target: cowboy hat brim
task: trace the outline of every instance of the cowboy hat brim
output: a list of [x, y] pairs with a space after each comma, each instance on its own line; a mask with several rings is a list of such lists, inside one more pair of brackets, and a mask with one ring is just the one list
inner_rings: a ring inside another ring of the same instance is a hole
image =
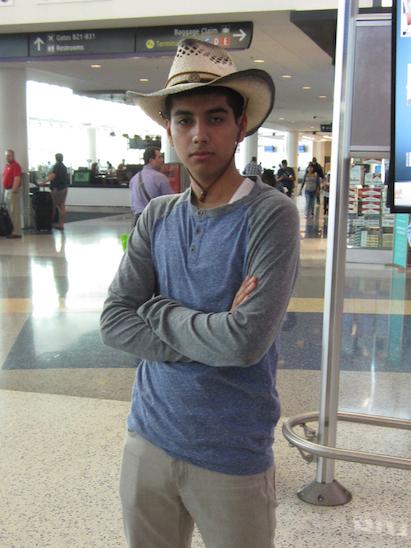
[[168, 121], [163, 116], [165, 109], [165, 98], [182, 92], [205, 87], [213, 87], [218, 86], [230, 88], [236, 91], [245, 98], [247, 119], [246, 136], [251, 135], [259, 128], [269, 115], [274, 105], [275, 93], [275, 86], [269, 74], [262, 70], [256, 69], [247, 69], [249, 70], [240, 71], [205, 82], [185, 83], [174, 85], [149, 94], [144, 94], [132, 91], [128, 91], [126, 95], [132, 102], [136, 104], [153, 120], [165, 128]]

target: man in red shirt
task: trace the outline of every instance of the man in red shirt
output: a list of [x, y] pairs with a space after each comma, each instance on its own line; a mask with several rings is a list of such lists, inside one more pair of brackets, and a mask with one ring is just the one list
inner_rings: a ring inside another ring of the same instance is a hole
[[6, 165], [3, 171], [3, 185], [5, 202], [13, 225], [13, 233], [6, 238], [21, 238], [22, 229], [21, 226], [21, 186], [22, 182], [21, 173], [22, 172], [21, 167], [14, 159], [14, 151], [10, 149], [6, 151]]

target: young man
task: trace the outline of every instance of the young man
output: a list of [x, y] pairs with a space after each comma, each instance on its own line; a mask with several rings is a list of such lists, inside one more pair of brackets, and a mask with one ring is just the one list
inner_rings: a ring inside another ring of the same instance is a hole
[[21, 179], [22, 170], [20, 164], [15, 159], [15, 154], [13, 150], [9, 149], [5, 152], [6, 164], [3, 171], [3, 182], [4, 198], [13, 226], [13, 232], [6, 238], [13, 239], [19, 239], [22, 237], [21, 216], [21, 193], [22, 177]]
[[272, 548], [276, 507], [272, 448], [274, 428], [281, 414], [276, 385], [277, 349], [275, 344], [296, 277], [299, 249], [298, 215], [293, 202], [265, 184], [244, 179], [235, 168], [234, 155], [238, 142], [258, 129], [273, 108], [274, 86], [268, 73], [256, 69], [237, 71], [225, 50], [190, 38], [179, 45], [166, 88], [148, 96], [136, 95], [137, 103], [154, 119], [165, 126], [172, 145], [191, 177], [191, 187], [182, 194], [153, 199], [138, 220], [108, 295], [101, 318], [102, 336], [105, 343], [136, 355], [141, 360], [136, 373], [122, 463], [120, 488], [126, 537], [131, 548], [189, 548], [195, 521], [207, 546], [219, 548]]
[[134, 226], [138, 219], [144, 209], [153, 198], [164, 195], [172, 194], [173, 191], [167, 178], [161, 171], [164, 164], [164, 159], [159, 149], [151, 146], [145, 149], [143, 157], [144, 161], [144, 165], [143, 169], [132, 177], [129, 184], [130, 190], [131, 209], [134, 215]]
[[281, 166], [278, 171], [277, 176], [277, 181], [282, 183], [285, 189], [286, 193], [289, 197], [292, 197], [294, 189], [295, 183], [295, 176], [294, 169], [288, 166], [287, 160], [284, 159], [281, 163]]

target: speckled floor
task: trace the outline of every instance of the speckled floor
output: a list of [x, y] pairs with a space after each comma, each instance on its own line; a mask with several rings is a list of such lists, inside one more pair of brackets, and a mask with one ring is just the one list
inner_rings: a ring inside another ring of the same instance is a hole
[[[104, 548], [124, 547], [118, 491], [119, 467], [128, 402], [1, 390], [0, 395], [0, 444], [2, 448], [0, 500], [0, 547]], [[353, 493], [353, 501], [344, 507], [320, 508], [305, 504], [296, 497], [296, 490], [313, 479], [314, 466], [305, 464], [295, 449], [290, 448], [278, 430], [275, 452], [277, 466], [278, 522], [276, 548], [409, 547], [411, 538], [409, 519], [410, 497], [409, 489], [410, 483], [409, 473], [381, 468], [341, 463], [336, 466], [336, 478]], [[344, 424], [339, 434], [339, 443], [360, 449], [375, 449], [376, 430], [365, 427], [348, 427]], [[400, 454], [411, 450], [411, 437], [394, 432], [388, 436], [387, 443]], [[193, 548], [204, 547], [197, 531], [193, 540]]]
[[[80, 220], [69, 223], [64, 234], [37, 235], [28, 232], [21, 241], [0, 241], [0, 548], [55, 548], [124, 547], [118, 494], [118, 478], [123, 435], [134, 371], [134, 358], [103, 346], [99, 338], [97, 321], [107, 287], [122, 255], [118, 234], [127, 231], [131, 218], [126, 212], [106, 210], [107, 218], [97, 208], [87, 220], [87, 211], [81, 211]], [[340, 409], [411, 419], [411, 274], [388, 266], [347, 265], [340, 382]], [[347, 463], [336, 463], [336, 478], [353, 493], [353, 502], [341, 508], [319, 508], [302, 503], [295, 494], [300, 487], [314, 478], [315, 466], [304, 463], [297, 450], [289, 447], [278, 427], [275, 445], [279, 505], [276, 548], [345, 548], [390, 548], [411, 546], [411, 480], [409, 472]], [[283, 417], [319, 409], [319, 399], [326, 226], [320, 216], [308, 226], [303, 219], [301, 272], [282, 331], [278, 381]], [[411, 433], [342, 423], [338, 429], [338, 446], [375, 451], [411, 457]], [[193, 548], [204, 547], [197, 531], [193, 540]]]

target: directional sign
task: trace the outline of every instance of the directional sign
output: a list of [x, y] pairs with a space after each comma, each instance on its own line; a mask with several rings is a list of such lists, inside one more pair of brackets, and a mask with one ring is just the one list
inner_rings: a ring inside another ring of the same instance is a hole
[[231, 50], [242, 49], [248, 49], [251, 43], [253, 28], [253, 22], [237, 22], [235, 23], [219, 23], [186, 25], [171, 27], [150, 27], [139, 29], [136, 33], [136, 52], [140, 53], [159, 52], [175, 52], [178, 42], [184, 38], [190, 37], [202, 40]]
[[59, 32], [39, 33], [30, 35], [30, 42], [29, 53], [30, 57], [49, 57], [98, 54], [115, 54], [130, 53], [134, 52], [135, 42], [135, 33], [134, 29], [124, 29], [102, 30], [94, 30], [68, 31]]
[[28, 54], [28, 45], [27, 36], [23, 34], [9, 34], [7, 35], [0, 35], [0, 59], [6, 59], [27, 58]]
[[320, 124], [320, 131], [323, 132], [332, 132], [332, 123], [329, 123], [325, 124]]

